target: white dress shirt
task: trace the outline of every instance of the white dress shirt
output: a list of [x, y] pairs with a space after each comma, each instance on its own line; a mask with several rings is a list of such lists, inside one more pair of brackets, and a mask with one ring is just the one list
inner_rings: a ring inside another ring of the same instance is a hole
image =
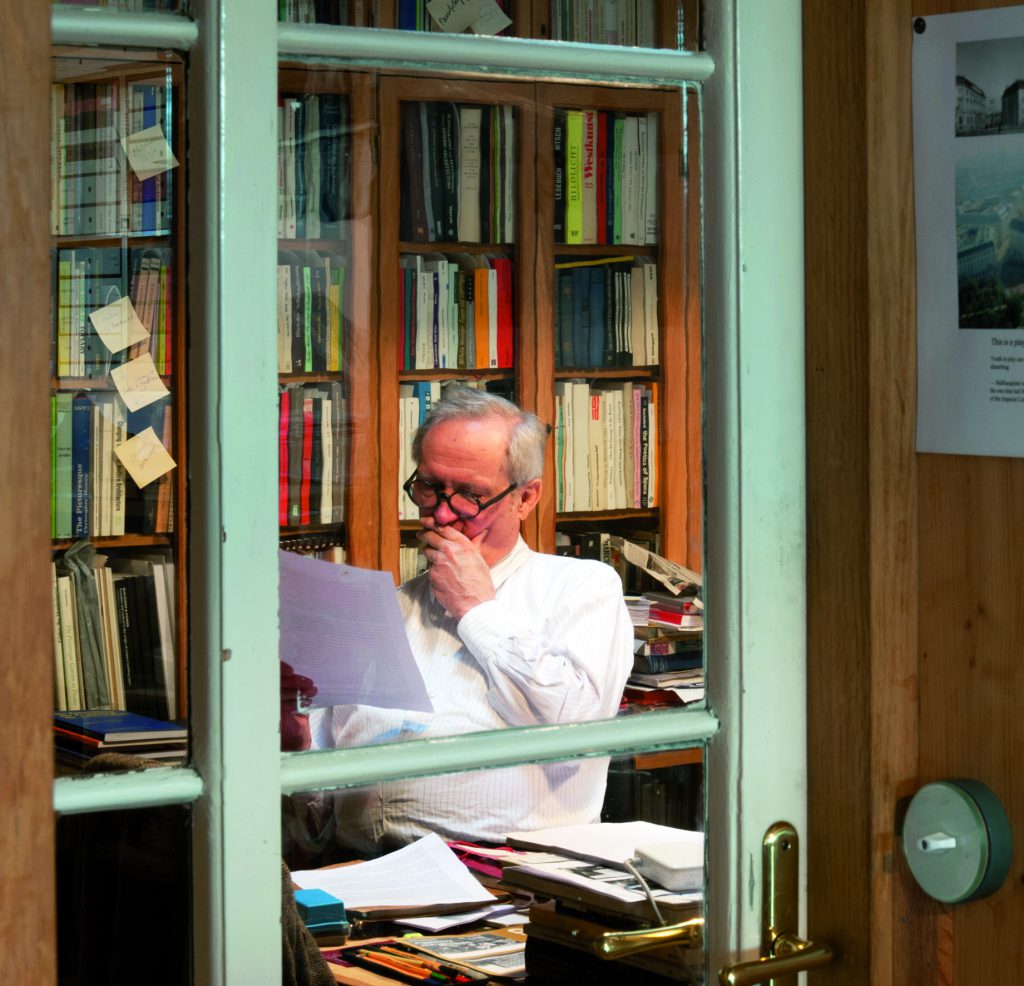
[[[535, 724], [605, 719], [615, 716], [632, 662], [632, 629], [617, 572], [602, 562], [535, 553], [520, 538], [512, 552], [490, 569], [497, 597], [475, 607], [458, 622], [433, 599], [426, 574], [410, 580], [397, 590], [410, 644], [435, 710], [431, 713], [407, 712], [360, 705], [339, 706], [314, 712], [310, 722], [314, 748], [351, 747]], [[361, 853], [386, 851], [432, 832], [448, 837], [502, 843], [507, 832], [597, 821], [603, 804], [608, 758], [588, 758], [577, 761], [486, 770], [375, 785], [334, 794], [339, 840]]]

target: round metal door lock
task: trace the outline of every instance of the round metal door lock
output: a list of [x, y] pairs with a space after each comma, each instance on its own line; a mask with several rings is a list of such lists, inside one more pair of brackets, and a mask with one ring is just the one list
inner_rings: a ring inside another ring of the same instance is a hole
[[996, 891], [1006, 878], [1011, 861], [1012, 841], [1009, 822], [1002, 804], [987, 786], [977, 780], [965, 779], [949, 779], [924, 785], [911, 799], [903, 824], [903, 847], [905, 858], [916, 881], [929, 896], [944, 903], [962, 903], [987, 897]]

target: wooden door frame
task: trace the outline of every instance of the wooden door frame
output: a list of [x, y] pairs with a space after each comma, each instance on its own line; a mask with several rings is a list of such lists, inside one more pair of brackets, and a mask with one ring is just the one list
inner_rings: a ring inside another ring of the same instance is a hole
[[909, 0], [867, 0], [852, 4], [807, 0], [804, 5], [808, 531], [808, 928], [810, 936], [833, 941], [844, 952], [841, 961], [815, 974], [814, 982], [831, 986], [886, 986], [900, 982], [894, 964], [910, 943], [892, 941], [909, 888], [897, 841], [895, 819], [899, 798], [911, 793], [917, 770], [917, 511], [914, 424], [916, 382], [913, 193], [910, 90], [911, 10]]
[[5, 423], [0, 509], [0, 568], [5, 600], [5, 642], [0, 659], [0, 690], [5, 697], [5, 713], [0, 719], [0, 743], [6, 764], [0, 774], [0, 843], [2, 847], [0, 979], [48, 984], [56, 979], [52, 713], [52, 634], [48, 596], [50, 535], [47, 510], [41, 508], [50, 498], [49, 447], [49, 167], [49, 86], [50, 4], [0, 0], [0, 25], [4, 30], [4, 54], [0, 62], [0, 91], [7, 94], [0, 118], [0, 243], [4, 244], [4, 263], [0, 265], [0, 291], [5, 310], [0, 325], [4, 356], [0, 363], [0, 417]]

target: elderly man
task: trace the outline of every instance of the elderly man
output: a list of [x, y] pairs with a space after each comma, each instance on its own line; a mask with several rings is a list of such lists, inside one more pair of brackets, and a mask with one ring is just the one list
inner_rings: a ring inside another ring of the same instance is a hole
[[[600, 562], [535, 553], [521, 540], [520, 525], [539, 502], [547, 428], [537, 417], [492, 394], [452, 385], [416, 433], [412, 454], [418, 467], [403, 487], [419, 509], [427, 571], [399, 588], [400, 605], [412, 649], [435, 710], [428, 714], [358, 706], [339, 706], [314, 712], [310, 722], [313, 747], [347, 747], [543, 723], [571, 722], [613, 717], [632, 663], [632, 629], [616, 572]], [[523, 766], [382, 784], [334, 795], [338, 838], [359, 853], [382, 852], [435, 831], [443, 837], [500, 843], [508, 832], [599, 820], [607, 770], [606, 757], [567, 763]]]

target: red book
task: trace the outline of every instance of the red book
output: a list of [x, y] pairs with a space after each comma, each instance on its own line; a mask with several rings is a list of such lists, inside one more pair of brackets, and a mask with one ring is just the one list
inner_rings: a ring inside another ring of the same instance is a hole
[[305, 398], [303, 402], [303, 434], [301, 468], [300, 501], [300, 523], [307, 526], [310, 522], [310, 498], [312, 471], [313, 415], [313, 398]]
[[280, 393], [279, 414], [279, 526], [284, 527], [288, 525], [288, 437], [289, 427], [290, 391], [285, 387]]
[[497, 354], [499, 367], [512, 367], [514, 363], [513, 285], [512, 280], [512, 261], [507, 257], [499, 256], [490, 259], [491, 266], [495, 268], [497, 276]]
[[607, 147], [608, 113], [600, 110], [597, 114], [596, 188], [596, 209], [597, 213], [596, 232], [596, 240], [599, 245], [608, 243], [607, 226], [608, 196], [607, 191]]

